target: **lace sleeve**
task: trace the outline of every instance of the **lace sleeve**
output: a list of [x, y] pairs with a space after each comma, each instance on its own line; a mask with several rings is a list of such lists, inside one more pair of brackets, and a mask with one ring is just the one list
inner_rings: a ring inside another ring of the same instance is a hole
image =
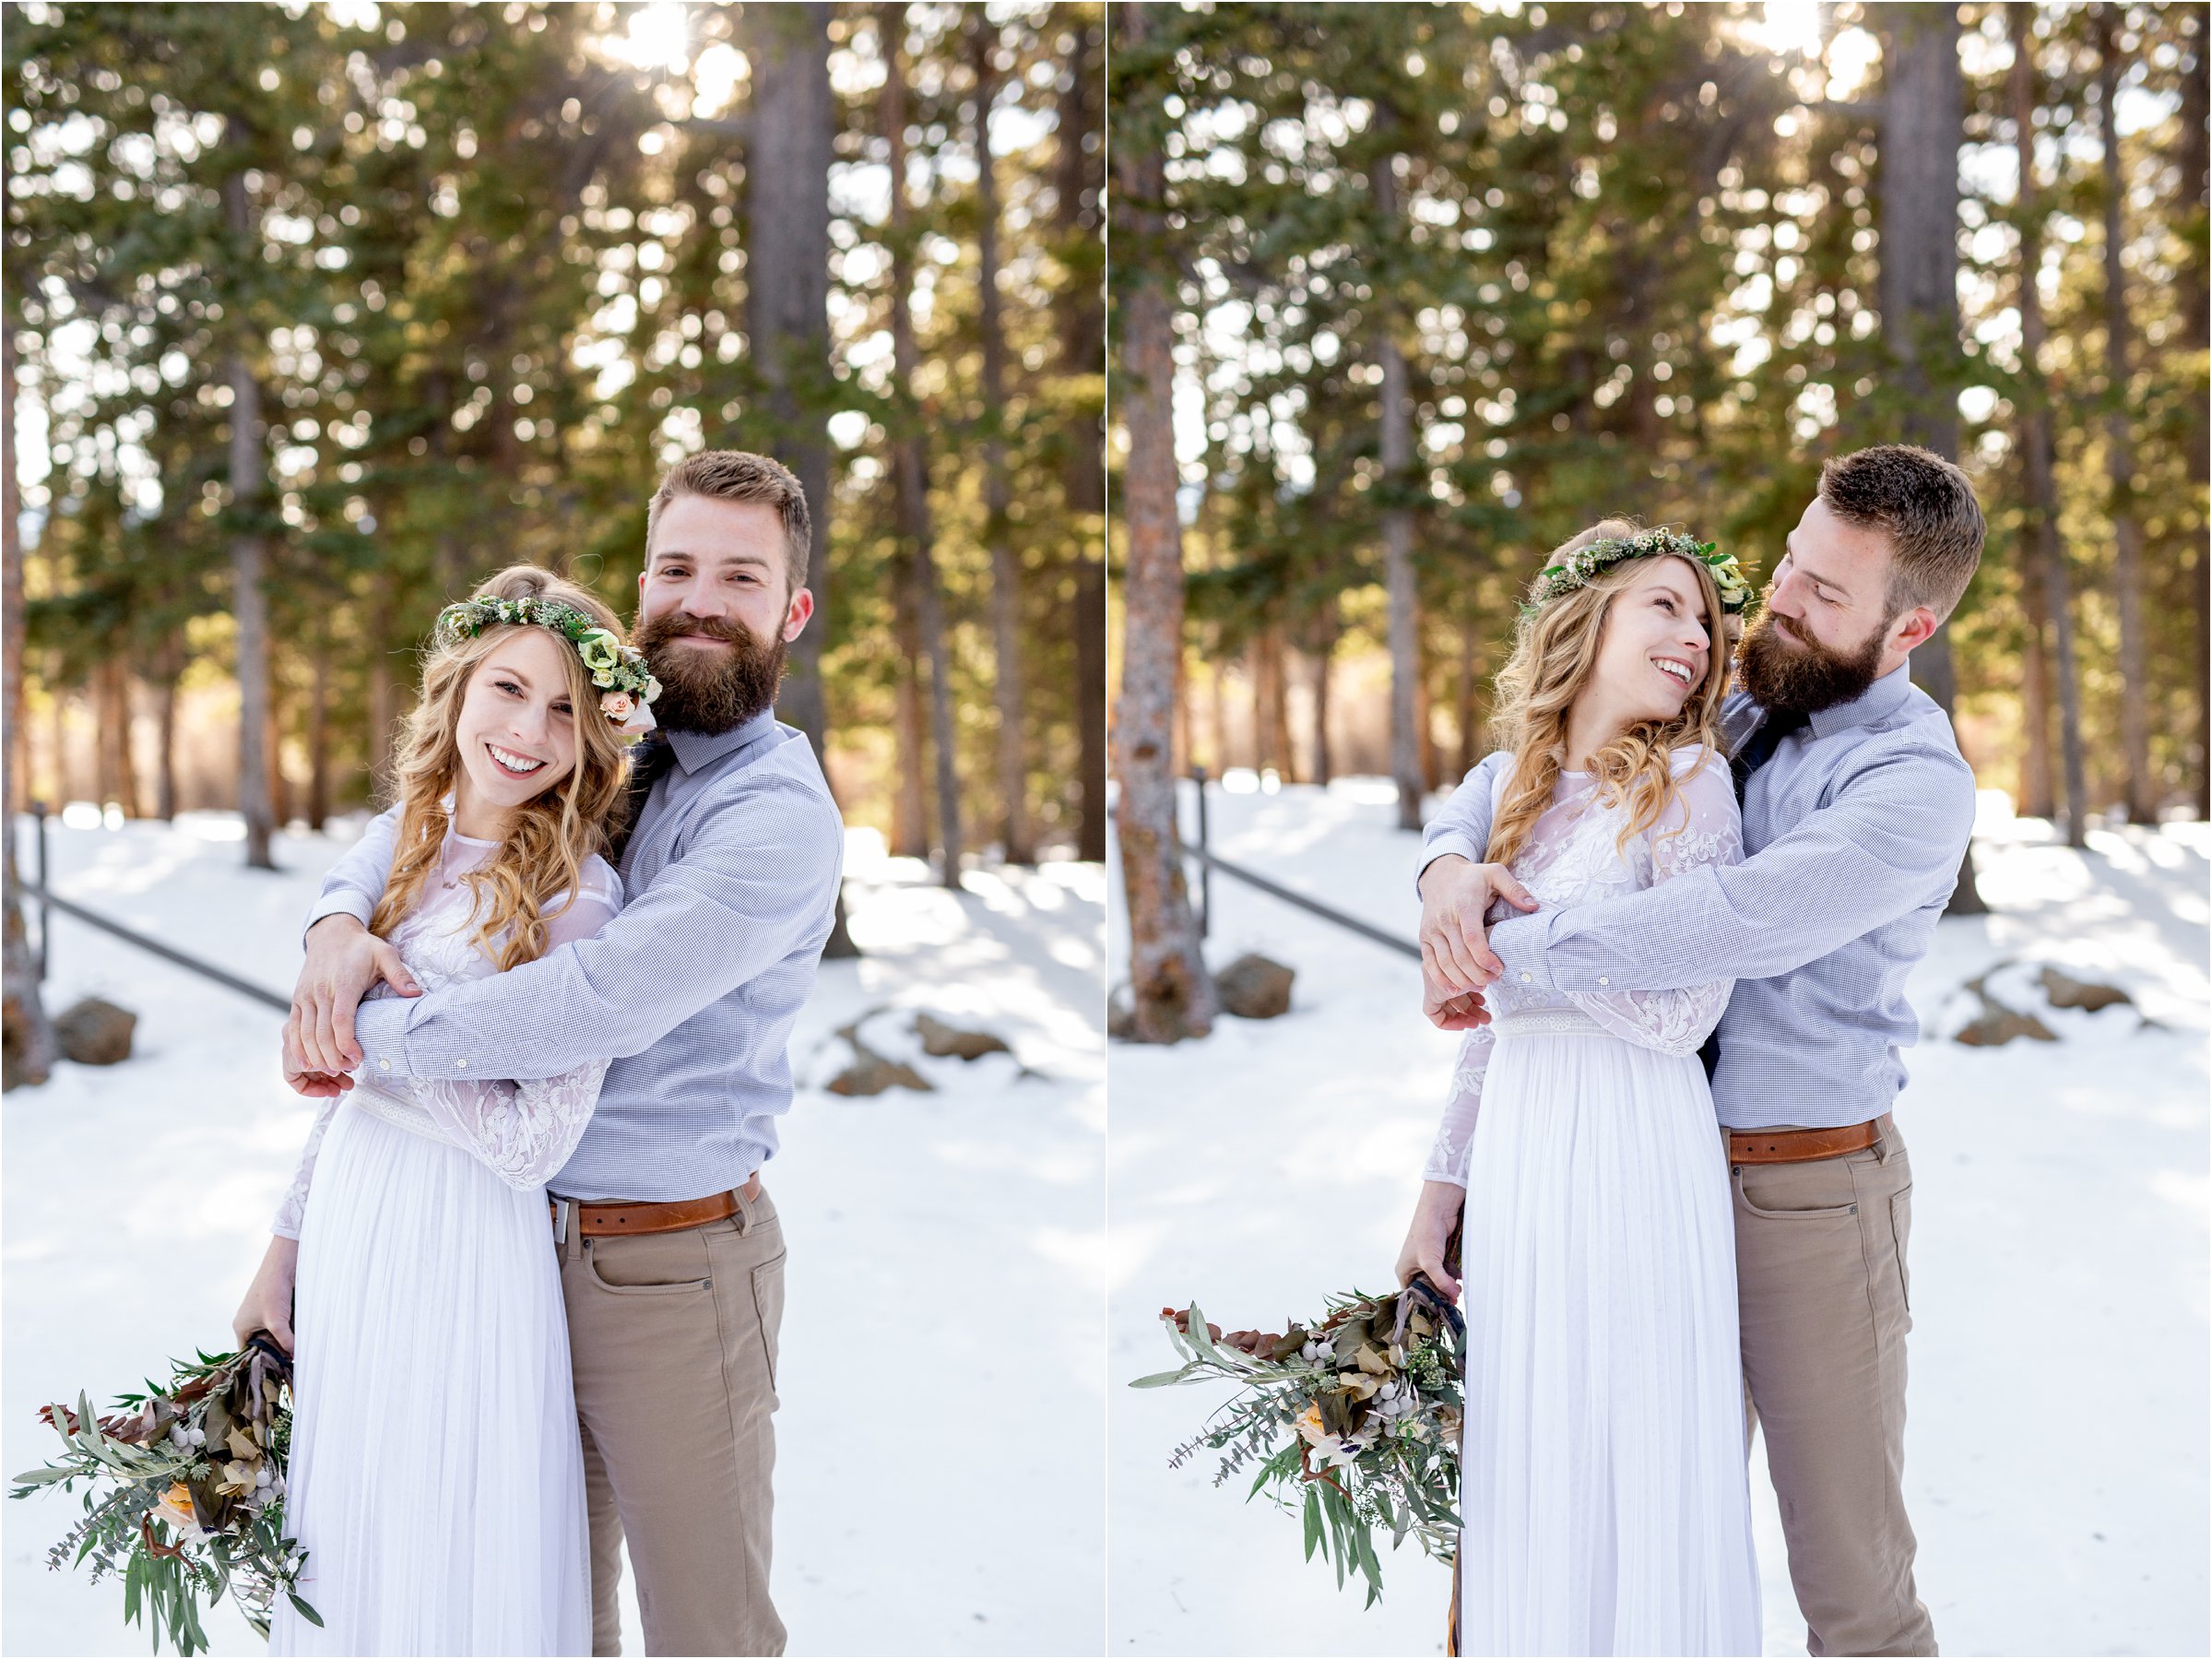
[[[433, 1119], [445, 1137], [478, 1158], [511, 1187], [524, 1191], [543, 1186], [567, 1161], [588, 1123], [611, 1058], [598, 1058], [549, 1077], [520, 1082], [406, 1078], [408, 1096]], [[548, 950], [597, 932], [621, 907], [620, 883], [610, 869], [597, 861], [581, 895], [559, 916], [562, 899], [546, 905]]]
[[[1656, 885], [1702, 866], [1740, 863], [1743, 856], [1740, 816], [1728, 767], [1718, 756], [1698, 752], [1695, 769], [1680, 779], [1678, 800], [1660, 823], [1645, 833], [1649, 884]], [[1638, 1045], [1677, 1055], [1695, 1053], [1720, 1021], [1733, 989], [1733, 979], [1720, 979], [1678, 989], [1568, 993], [1571, 1001], [1605, 1028]]]
[[1471, 1144], [1478, 1113], [1483, 1082], [1495, 1040], [1491, 1026], [1482, 1025], [1467, 1032], [1463, 1038], [1441, 1125], [1424, 1170], [1424, 1180], [1449, 1182], [1463, 1187], [1467, 1185]]
[[283, 1199], [271, 1228], [273, 1233], [297, 1241], [299, 1237], [320, 1144], [341, 1096], [324, 1100], [312, 1125], [293, 1179]]

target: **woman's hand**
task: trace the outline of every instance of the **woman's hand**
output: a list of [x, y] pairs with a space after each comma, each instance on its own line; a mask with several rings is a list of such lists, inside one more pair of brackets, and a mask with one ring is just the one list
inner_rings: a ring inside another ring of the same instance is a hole
[[296, 1239], [275, 1234], [232, 1322], [239, 1349], [242, 1349], [254, 1333], [266, 1330], [289, 1357], [293, 1352], [292, 1307], [299, 1244]]
[[1461, 1287], [1459, 1280], [1448, 1272], [1445, 1265], [1446, 1245], [1453, 1226], [1460, 1219], [1464, 1209], [1465, 1191], [1452, 1182], [1425, 1181], [1395, 1271], [1402, 1287], [1410, 1285], [1416, 1273], [1425, 1275], [1437, 1290], [1454, 1304], [1459, 1300]]

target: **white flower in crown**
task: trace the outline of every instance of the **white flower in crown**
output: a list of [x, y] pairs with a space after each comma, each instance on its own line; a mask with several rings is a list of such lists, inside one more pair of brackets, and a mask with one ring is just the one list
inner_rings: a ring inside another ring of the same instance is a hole
[[[586, 666], [597, 674], [610, 674], [621, 662], [621, 646], [616, 636], [604, 629], [595, 629], [581, 635], [576, 641], [576, 647]], [[612, 684], [611, 679], [598, 683]]]

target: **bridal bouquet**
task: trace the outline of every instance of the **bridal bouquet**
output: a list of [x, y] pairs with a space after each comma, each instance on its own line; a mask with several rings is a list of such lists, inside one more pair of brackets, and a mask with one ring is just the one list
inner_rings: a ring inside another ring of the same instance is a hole
[[1240, 1389], [1170, 1461], [1175, 1467], [1202, 1452], [1221, 1452], [1215, 1486], [1253, 1469], [1248, 1501], [1264, 1492], [1281, 1508], [1302, 1513], [1306, 1559], [1319, 1550], [1334, 1565], [1340, 1588], [1351, 1570], [1366, 1577], [1369, 1606], [1381, 1594], [1376, 1535], [1387, 1531], [1394, 1549], [1411, 1535], [1427, 1555], [1448, 1560], [1455, 1554], [1465, 1337], [1463, 1320], [1421, 1277], [1412, 1286], [1390, 1297], [1333, 1296], [1321, 1321], [1278, 1335], [1240, 1332], [1225, 1341], [1195, 1308], [1162, 1310], [1169, 1339], [1186, 1362], [1177, 1369], [1139, 1379], [1131, 1387], [1158, 1387], [1195, 1381], [1234, 1381]]
[[75, 1412], [57, 1404], [41, 1408], [41, 1417], [63, 1436], [62, 1459], [15, 1477], [11, 1499], [85, 1480], [84, 1517], [48, 1554], [52, 1570], [91, 1559], [93, 1579], [122, 1572], [126, 1622], [135, 1624], [147, 1607], [157, 1651], [165, 1633], [183, 1655], [207, 1650], [199, 1618], [200, 1597], [214, 1605], [228, 1588], [254, 1630], [266, 1639], [274, 1598], [280, 1590], [309, 1622], [323, 1622], [295, 1590], [305, 1555], [283, 1532], [285, 1475], [291, 1418], [286, 1393], [290, 1364], [267, 1338], [260, 1335], [235, 1355], [198, 1355], [196, 1363], [173, 1362], [170, 1389], [121, 1396], [117, 1415], [96, 1418], [85, 1395]]

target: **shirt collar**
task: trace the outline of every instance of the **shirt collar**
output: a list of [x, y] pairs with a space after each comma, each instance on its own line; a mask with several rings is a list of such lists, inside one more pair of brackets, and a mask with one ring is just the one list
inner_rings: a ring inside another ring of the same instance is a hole
[[1909, 660], [1877, 680], [1857, 698], [1812, 715], [1809, 722], [1815, 737], [1822, 738], [1856, 726], [1870, 725], [1900, 710], [1911, 692]]
[[667, 734], [676, 760], [687, 775], [696, 773], [770, 734], [776, 726], [773, 708], [763, 710], [739, 725], [725, 731], [712, 734], [671, 729]]

